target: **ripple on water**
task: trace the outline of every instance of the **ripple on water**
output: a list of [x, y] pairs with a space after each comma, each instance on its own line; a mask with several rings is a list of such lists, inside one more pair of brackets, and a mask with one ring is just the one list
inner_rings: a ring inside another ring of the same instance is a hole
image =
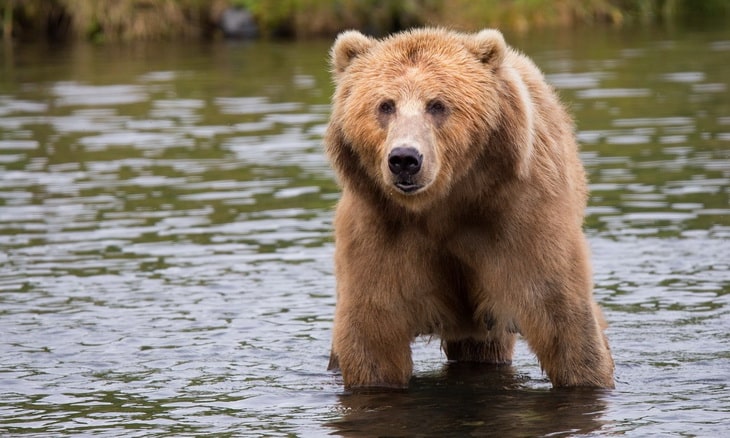
[[133, 131], [125, 131], [113, 132], [84, 137], [78, 142], [82, 145], [93, 150], [98, 150], [116, 146], [136, 146], [142, 149], [149, 150], [155, 148], [162, 148], [187, 146], [190, 147], [194, 146], [194, 142], [190, 139], [169, 133], [165, 133]]
[[52, 89], [52, 93], [56, 98], [56, 105], [63, 106], [82, 106], [121, 105], [142, 102], [148, 100], [148, 96], [144, 87], [137, 85], [120, 84], [118, 85], [90, 85], [73, 82], [61, 82], [54, 85]]
[[215, 99], [215, 103], [219, 106], [222, 114], [237, 114], [241, 115], [254, 114], [268, 114], [286, 111], [295, 111], [301, 109], [303, 103], [297, 102], [284, 102], [276, 103], [270, 102], [266, 97], [220, 97]]
[[576, 92], [576, 96], [580, 99], [616, 98], [624, 98], [647, 97], [651, 95], [651, 90], [647, 88], [592, 88], [590, 89], [583, 89]]

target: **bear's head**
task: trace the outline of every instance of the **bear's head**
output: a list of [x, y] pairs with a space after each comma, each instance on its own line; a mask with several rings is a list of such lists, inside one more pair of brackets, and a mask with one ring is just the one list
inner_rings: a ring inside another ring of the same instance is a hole
[[[384, 196], [413, 211], [421, 210], [443, 198], [477, 166], [488, 167], [479, 171], [495, 174], [494, 181], [505, 178], [505, 172], [518, 176], [527, 171], [531, 145], [531, 106], [526, 86], [514, 70], [504, 65], [509, 51], [500, 31], [484, 30], [475, 34], [463, 34], [440, 29], [421, 29], [400, 33], [379, 41], [355, 31], [348, 31], [339, 35], [330, 52], [336, 90], [334, 94], [331, 119], [325, 138], [326, 150], [343, 186]], [[473, 184], [468, 190], [482, 190]]]

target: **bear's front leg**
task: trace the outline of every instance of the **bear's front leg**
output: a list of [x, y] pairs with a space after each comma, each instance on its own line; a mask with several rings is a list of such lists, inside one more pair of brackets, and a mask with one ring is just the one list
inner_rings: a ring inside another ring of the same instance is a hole
[[417, 331], [413, 321], [419, 313], [414, 307], [420, 301], [414, 297], [414, 291], [419, 291], [418, 297], [423, 297], [430, 281], [421, 250], [405, 233], [383, 233], [387, 226], [380, 217], [380, 211], [345, 193], [337, 208], [335, 219], [335, 270], [337, 285], [337, 300], [334, 321], [330, 368], [339, 367], [346, 388], [375, 387], [406, 388], [412, 372], [411, 343]]
[[536, 300], [524, 316], [523, 334], [536, 355], [542, 367], [555, 387], [587, 387], [614, 388], [613, 374], [614, 366], [607, 340], [603, 332], [602, 316], [599, 309], [590, 296], [583, 293], [573, 293], [556, 285], [551, 285], [540, 300]]
[[413, 336], [405, 326], [402, 316], [396, 315], [389, 309], [377, 308], [362, 302], [354, 304], [352, 297], [342, 300], [344, 292], [340, 292], [340, 301], [348, 301], [338, 303], [335, 318], [332, 349], [329, 368], [340, 368], [346, 388], [406, 388], [412, 372], [412, 362], [410, 344]]

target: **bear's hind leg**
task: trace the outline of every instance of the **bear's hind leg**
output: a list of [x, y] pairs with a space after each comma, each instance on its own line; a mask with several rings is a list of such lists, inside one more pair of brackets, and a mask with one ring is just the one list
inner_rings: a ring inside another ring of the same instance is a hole
[[327, 370], [332, 371], [340, 370], [339, 360], [337, 355], [334, 351], [334, 349], [332, 349], [330, 354], [329, 361], [327, 368]]
[[490, 364], [505, 365], [511, 364], [516, 335], [512, 333], [505, 332], [500, 336], [493, 336], [491, 333], [486, 339], [480, 340], [469, 338], [457, 340], [451, 340], [442, 342], [442, 347], [449, 361], [462, 362], [470, 362]]

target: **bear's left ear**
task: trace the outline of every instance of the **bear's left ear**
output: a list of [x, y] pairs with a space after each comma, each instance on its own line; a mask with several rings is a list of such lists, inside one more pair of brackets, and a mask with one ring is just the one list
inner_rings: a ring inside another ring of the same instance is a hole
[[339, 34], [334, 43], [331, 50], [331, 64], [333, 68], [333, 72], [336, 78], [342, 75], [346, 69], [355, 58], [369, 51], [371, 47], [375, 45], [376, 41], [375, 39], [368, 37], [357, 31], [351, 30]]
[[482, 63], [497, 66], [501, 64], [504, 58], [507, 48], [503, 35], [500, 31], [493, 29], [485, 29], [476, 34], [468, 35], [466, 38], [465, 45], [469, 51], [473, 53]]

